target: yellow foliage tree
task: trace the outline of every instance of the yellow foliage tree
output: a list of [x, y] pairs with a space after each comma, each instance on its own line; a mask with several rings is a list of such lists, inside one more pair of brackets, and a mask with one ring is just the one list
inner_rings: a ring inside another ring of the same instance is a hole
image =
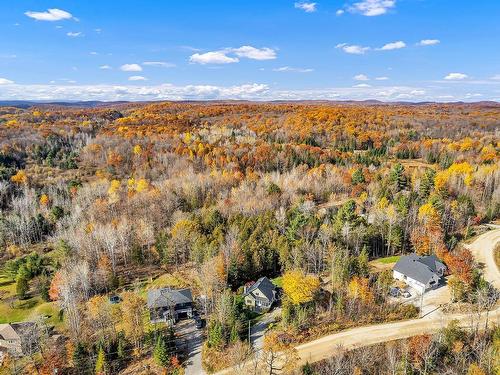
[[469, 367], [468, 370], [467, 375], [486, 375], [485, 371], [477, 364], [476, 363], [472, 363]]
[[136, 155], [141, 155], [142, 153], [142, 149], [141, 145], [135, 145], [133, 148], [133, 153]]
[[42, 194], [40, 197], [39, 201], [40, 205], [45, 206], [47, 206], [49, 203], [49, 198], [46, 194]]
[[139, 345], [141, 339], [144, 334], [144, 330], [143, 315], [145, 303], [144, 299], [132, 292], [126, 292], [122, 294], [122, 300], [121, 307], [123, 328], [126, 336], [133, 342], [136, 347]]
[[145, 179], [139, 179], [137, 182], [135, 190], [138, 192], [140, 192], [145, 191], [149, 189], [149, 182]]
[[286, 296], [293, 304], [298, 305], [312, 301], [317, 291], [319, 290], [320, 282], [318, 277], [313, 275], [306, 275], [302, 270], [294, 270], [286, 272], [283, 276], [283, 289]]
[[374, 302], [374, 296], [370, 288], [368, 278], [363, 278], [357, 276], [353, 277], [348, 286], [348, 296], [354, 299], [359, 299], [365, 303], [370, 303]]
[[15, 175], [11, 177], [11, 181], [15, 183], [20, 185], [22, 184], [26, 184], [28, 180], [27, 176], [24, 170], [19, 170]]

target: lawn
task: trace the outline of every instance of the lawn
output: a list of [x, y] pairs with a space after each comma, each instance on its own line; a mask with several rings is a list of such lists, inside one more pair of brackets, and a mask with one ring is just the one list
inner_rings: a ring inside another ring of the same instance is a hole
[[282, 276], [278, 276], [280, 277], [273, 278], [271, 281], [274, 285], [280, 288], [282, 288], [283, 284], [283, 278]]
[[377, 259], [377, 261], [383, 264], [388, 264], [395, 263], [399, 260], [400, 256], [391, 256], [389, 257]]
[[49, 325], [53, 325], [57, 328], [63, 325], [58, 316], [59, 308], [56, 302], [44, 302], [38, 295], [24, 300], [12, 299], [15, 295], [16, 285], [14, 281], [1, 277], [0, 278], [0, 323], [7, 323], [23, 321], [33, 319], [38, 316], [48, 316], [47, 322]]

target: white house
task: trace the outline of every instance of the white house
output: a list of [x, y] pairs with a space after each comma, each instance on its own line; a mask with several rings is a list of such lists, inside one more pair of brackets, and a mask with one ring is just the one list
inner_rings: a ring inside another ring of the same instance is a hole
[[277, 300], [277, 293], [276, 286], [266, 277], [262, 277], [257, 280], [254, 284], [248, 287], [244, 287], [244, 297], [246, 306], [250, 309], [256, 312], [265, 312], [269, 310], [274, 302]]
[[437, 258], [435, 255], [421, 257], [416, 254], [411, 254], [406, 256], [401, 257], [393, 268], [393, 277], [398, 280], [401, 280], [421, 294], [430, 289], [437, 287], [446, 270], [446, 266], [441, 262]]
[[0, 351], [4, 353], [7, 352], [14, 356], [22, 356], [25, 350], [30, 343], [29, 340], [26, 340], [26, 336], [33, 327], [35, 323], [29, 322], [22, 322], [16, 323], [0, 324]]

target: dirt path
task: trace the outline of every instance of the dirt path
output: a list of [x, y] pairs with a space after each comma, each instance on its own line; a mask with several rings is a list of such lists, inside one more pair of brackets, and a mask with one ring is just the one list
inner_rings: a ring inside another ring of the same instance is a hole
[[[340, 348], [347, 349], [354, 349], [379, 343], [401, 339], [425, 333], [435, 333], [453, 320], [458, 320], [462, 326], [471, 326], [471, 314], [457, 314], [443, 315], [439, 314], [422, 319], [417, 319], [399, 322], [359, 327], [323, 337], [296, 347], [300, 359], [299, 364], [311, 363], [332, 357]], [[484, 264], [483, 271], [486, 279], [498, 288], [500, 283], [500, 273], [494, 261], [493, 253], [496, 243], [500, 241], [500, 226], [480, 236], [467, 246], [479, 262]], [[490, 324], [500, 324], [500, 308], [488, 314], [484, 313], [474, 324], [484, 325], [487, 319]], [[217, 374], [232, 374], [236, 372], [232, 369], [226, 369]]]
[[483, 234], [470, 244], [465, 246], [471, 251], [474, 257], [483, 269], [484, 278], [494, 286], [495, 288], [500, 289], [500, 272], [496, 265], [494, 258], [494, 252], [495, 246], [500, 240], [500, 226], [496, 225], [490, 225], [490, 227], [495, 228]]

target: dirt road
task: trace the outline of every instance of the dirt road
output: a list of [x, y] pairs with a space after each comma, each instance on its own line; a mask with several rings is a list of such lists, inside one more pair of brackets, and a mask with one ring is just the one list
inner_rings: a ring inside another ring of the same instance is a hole
[[466, 246], [472, 253], [475, 259], [483, 269], [484, 278], [492, 284], [495, 288], [500, 289], [500, 272], [496, 265], [494, 258], [494, 252], [495, 246], [500, 240], [500, 226], [496, 225], [490, 225], [493, 229], [476, 238], [472, 243]]
[[[300, 364], [315, 362], [333, 356], [341, 347], [345, 349], [352, 349], [384, 342], [405, 338], [424, 333], [435, 333], [453, 320], [458, 320], [462, 326], [471, 326], [471, 316], [467, 314], [457, 314], [443, 315], [439, 314], [422, 319], [417, 319], [399, 322], [359, 327], [323, 337], [296, 347], [300, 360]], [[500, 228], [496, 228], [476, 238], [468, 247], [472, 251], [478, 262], [484, 263], [483, 271], [486, 279], [494, 285], [499, 288], [500, 275], [493, 258], [493, 250], [500, 239]], [[500, 309], [498, 308], [487, 316], [485, 312], [475, 323], [483, 326], [488, 318], [489, 324], [500, 324]], [[226, 369], [217, 374], [231, 374], [235, 373], [233, 369]]]

